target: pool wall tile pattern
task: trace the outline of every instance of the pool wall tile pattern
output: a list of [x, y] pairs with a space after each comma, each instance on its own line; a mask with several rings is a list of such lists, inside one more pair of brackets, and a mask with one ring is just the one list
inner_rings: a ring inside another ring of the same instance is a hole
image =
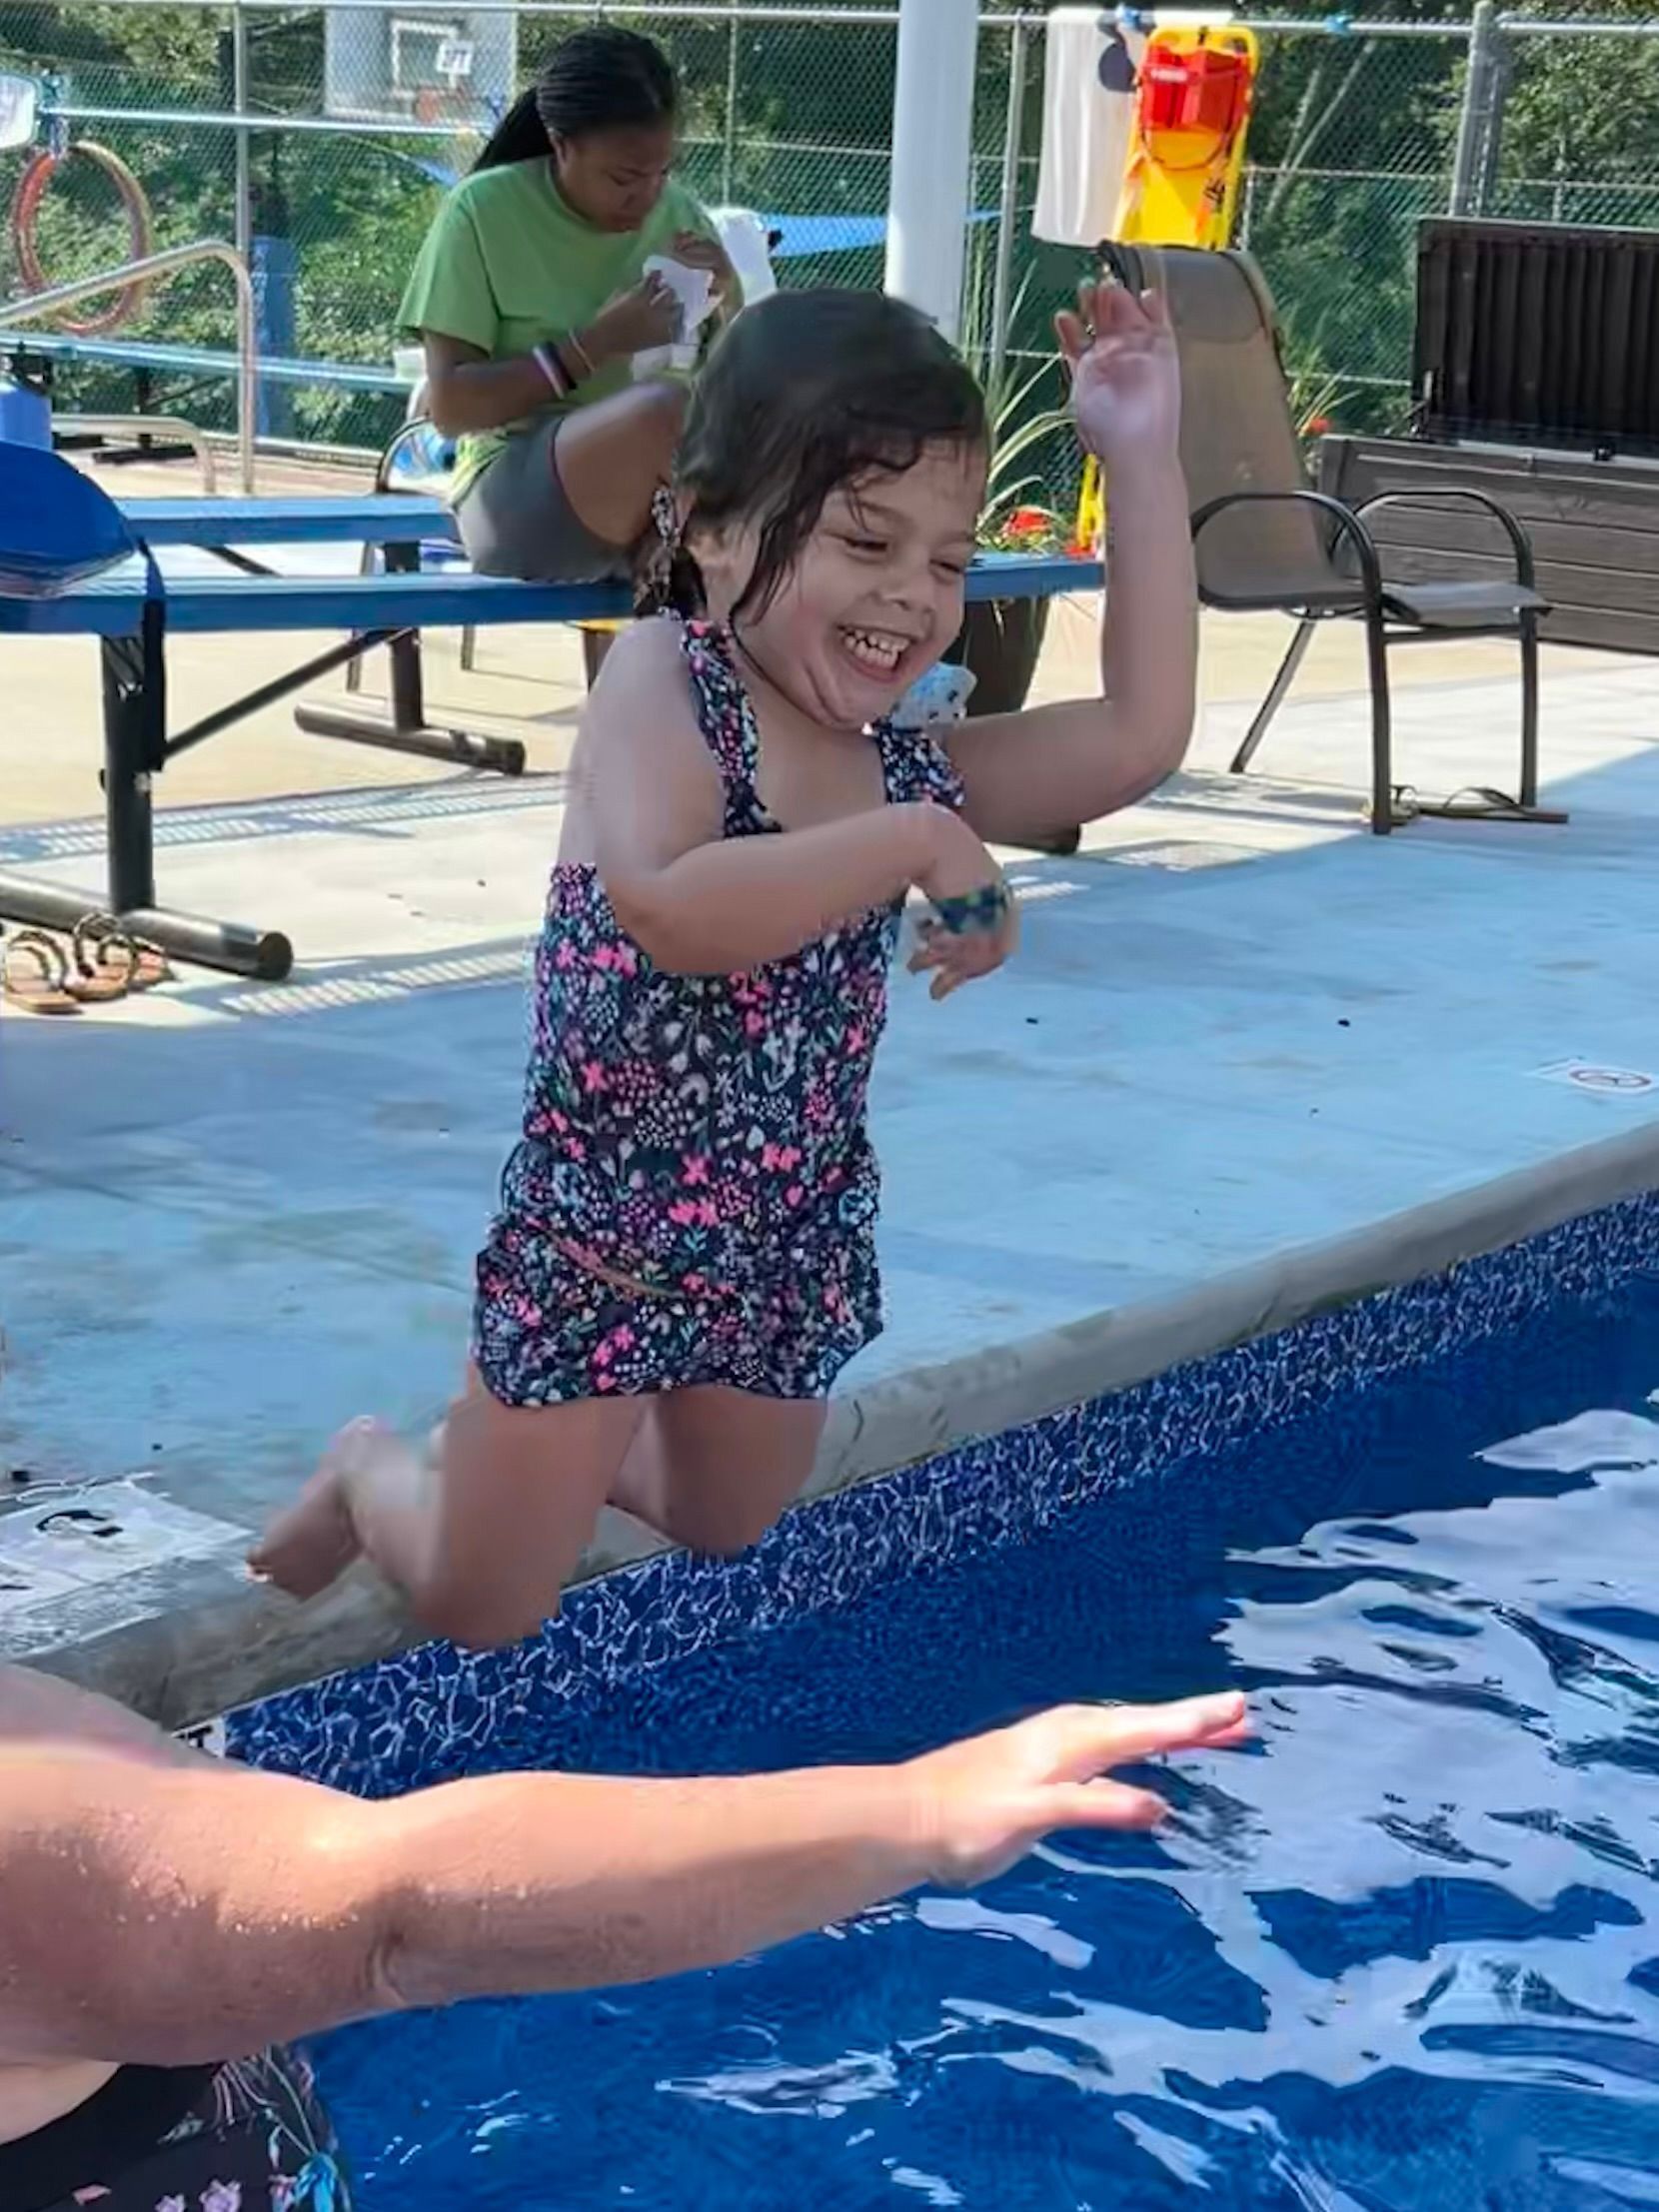
[[[1659, 1191], [1577, 1219], [1542, 1236], [1163, 1373], [1133, 1387], [802, 1507], [738, 1563], [707, 1563], [670, 1553], [578, 1589], [542, 1635], [506, 1653], [471, 1656], [437, 1643], [232, 1714], [227, 1745], [236, 1756], [366, 1793], [385, 1794], [482, 1767], [521, 1764], [545, 1740], [549, 1710], [601, 1698], [637, 1673], [810, 1613], [850, 1603], [883, 1582], [1029, 1539], [1102, 1492], [1159, 1478], [1196, 1481], [1236, 1444], [1317, 1416], [1327, 1422], [1404, 1370], [1429, 1365], [1522, 1326], [1551, 1305], [1594, 1303], [1634, 1275], [1659, 1270]], [[1171, 1515], [1171, 1555], [1180, 1549], [1178, 1517]]]

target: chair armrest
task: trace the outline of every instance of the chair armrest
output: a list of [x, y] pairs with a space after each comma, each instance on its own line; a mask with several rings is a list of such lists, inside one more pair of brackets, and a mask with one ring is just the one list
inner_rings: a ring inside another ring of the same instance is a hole
[[1399, 506], [1430, 508], [1442, 503], [1460, 502], [1478, 507], [1497, 521], [1509, 541], [1514, 559], [1516, 581], [1525, 588], [1535, 588], [1535, 563], [1530, 538], [1516, 518], [1502, 504], [1480, 491], [1464, 487], [1449, 487], [1432, 490], [1375, 494], [1353, 511], [1362, 520], [1378, 510]]
[[1368, 608], [1381, 608], [1383, 588], [1378, 549], [1362, 519], [1363, 511], [1355, 511], [1330, 495], [1304, 490], [1252, 491], [1227, 494], [1204, 504], [1190, 519], [1194, 545], [1208, 525], [1223, 514], [1243, 505], [1298, 505], [1312, 509], [1332, 524], [1334, 541], [1351, 546], [1358, 566], [1359, 581]]

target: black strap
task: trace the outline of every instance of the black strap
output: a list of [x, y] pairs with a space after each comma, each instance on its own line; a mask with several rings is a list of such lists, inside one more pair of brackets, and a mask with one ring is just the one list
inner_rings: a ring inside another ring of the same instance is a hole
[[[727, 625], [704, 621], [685, 625], [686, 660], [699, 727], [723, 786], [723, 831], [728, 836], [748, 834], [769, 821], [758, 792], [759, 730], [752, 701], [737, 662], [735, 642]], [[731, 739], [724, 726], [728, 709], [734, 719], [738, 757], [733, 759]], [[705, 648], [700, 655], [690, 647], [699, 639]]]
[[99, 2185], [112, 2189], [125, 2169], [152, 2152], [178, 2127], [210, 2086], [219, 2068], [206, 2065], [171, 2069], [124, 2065], [97, 2093], [63, 2117], [17, 2141], [0, 2144], [0, 2203], [7, 2212], [49, 2212], [80, 2190]]
[[142, 734], [143, 768], [149, 774], [161, 773], [168, 761], [165, 634], [166, 614], [165, 584], [151, 550], [141, 540], [138, 545], [146, 565], [146, 598], [141, 620], [144, 725]]

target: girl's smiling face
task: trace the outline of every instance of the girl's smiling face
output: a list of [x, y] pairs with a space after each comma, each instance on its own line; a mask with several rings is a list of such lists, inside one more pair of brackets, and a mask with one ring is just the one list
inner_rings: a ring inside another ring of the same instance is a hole
[[[742, 645], [772, 684], [808, 717], [828, 728], [859, 730], [888, 711], [914, 680], [944, 654], [961, 628], [965, 576], [985, 488], [986, 455], [976, 444], [936, 444], [925, 449], [910, 468], [890, 473], [877, 471], [832, 492], [790, 572], [768, 606], [736, 616]], [[715, 618], [730, 617], [755, 567], [760, 534], [747, 526], [693, 541]]]

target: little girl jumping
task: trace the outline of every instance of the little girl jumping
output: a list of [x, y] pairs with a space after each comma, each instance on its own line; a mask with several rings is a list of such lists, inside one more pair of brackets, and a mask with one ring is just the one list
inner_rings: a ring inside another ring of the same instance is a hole
[[911, 968], [929, 972], [935, 998], [998, 966], [1014, 945], [1015, 914], [989, 843], [1035, 843], [1143, 797], [1182, 759], [1194, 710], [1195, 610], [1173, 340], [1158, 302], [1091, 286], [1058, 322], [1078, 433], [1108, 479], [1114, 555], [1101, 635], [1102, 697], [900, 735], [886, 717], [957, 635], [987, 470], [982, 394], [958, 357], [918, 313], [879, 294], [782, 293], [744, 313], [720, 343], [693, 402], [677, 472], [673, 570], [680, 613], [623, 634], [589, 702], [538, 954], [525, 1118], [479, 1267], [468, 1385], [422, 1454], [372, 1422], [349, 1426], [251, 1565], [297, 1597], [315, 1595], [365, 1552], [431, 1631], [479, 1647], [521, 1638], [554, 1612], [607, 1499], [695, 1552], [733, 1554], [758, 1540], [806, 1484], [835, 1375], [881, 1328], [874, 1236], [878, 1185], [865, 1102], [902, 905], [913, 886], [931, 906]]

